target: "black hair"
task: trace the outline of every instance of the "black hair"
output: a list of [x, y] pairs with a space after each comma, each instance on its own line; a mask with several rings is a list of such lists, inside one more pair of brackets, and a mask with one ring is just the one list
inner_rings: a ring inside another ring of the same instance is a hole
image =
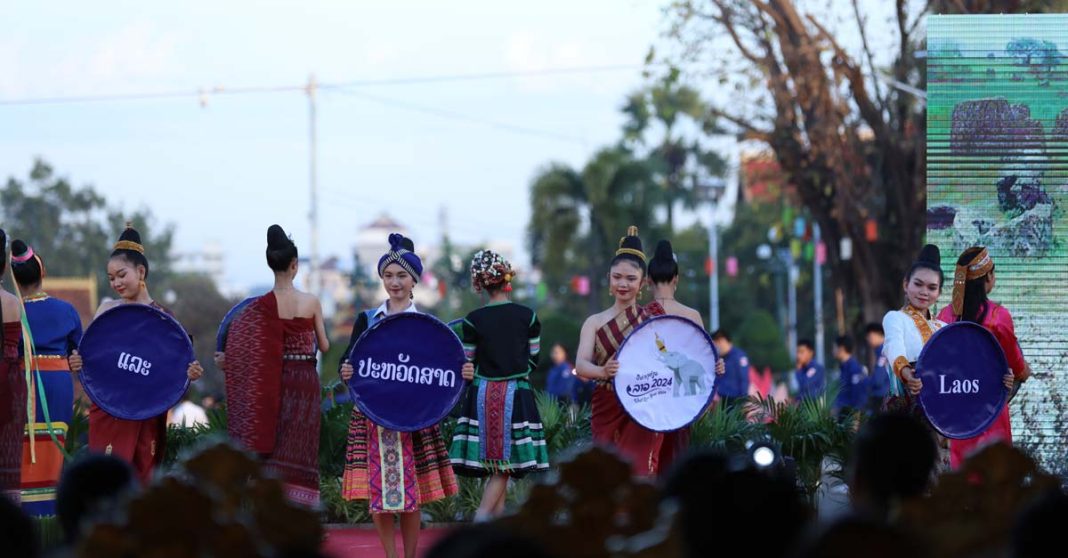
[[298, 256], [298, 251], [296, 246], [291, 239], [285, 232], [281, 226], [274, 224], [268, 228], [267, 235], [267, 242], [266, 257], [268, 265], [274, 272], [282, 272], [287, 270], [291, 264]]
[[723, 339], [727, 341], [727, 342], [731, 342], [732, 340], [727, 330], [721, 328], [712, 333], [711, 339], [716, 340]]
[[888, 522], [865, 514], [848, 514], [835, 519], [831, 524], [815, 526], [799, 546], [801, 550], [791, 555], [795, 558], [834, 558], [858, 556], [869, 558], [907, 557], [912, 558], [924, 558], [929, 556], [928, 551], [912, 533]]
[[[641, 272], [644, 277], [647, 273], [647, 268], [645, 259], [629, 252], [623, 252], [615, 255], [610, 262], [609, 268], [614, 267], [618, 262], [627, 261], [635, 265]], [[643, 252], [641, 239], [637, 236], [636, 227], [631, 227], [628, 231], [628, 235], [622, 238], [620, 242], [620, 249], [628, 249]]]
[[656, 247], [655, 254], [648, 264], [648, 274], [654, 284], [661, 284], [670, 282], [679, 275], [679, 271], [677, 262], [675, 258], [671, 243], [667, 240], [660, 240]]
[[[16, 281], [20, 287], [27, 287], [39, 284], [42, 279], [42, 270], [40, 261], [37, 259], [41, 256], [36, 255], [23, 262], [12, 262], [12, 271]], [[13, 257], [22, 257], [28, 252], [29, 247], [23, 240], [15, 239], [11, 245], [11, 252]]]
[[1059, 490], [1053, 489], [1037, 499], [1018, 514], [1012, 532], [1012, 557], [1017, 558], [1044, 557], [1049, 555], [1050, 550], [1060, 543], [1061, 530], [1068, 520], [1068, 496]]
[[805, 338], [801, 338], [797, 343], [797, 347], [805, 347], [813, 351], [815, 350], [815, 345], [812, 340]]
[[[680, 556], [694, 558], [714, 555], [723, 549], [723, 539], [716, 533], [727, 532], [741, 540], [763, 541], [748, 548], [748, 555], [753, 558], [785, 557], [802, 532], [811, 514], [793, 480], [748, 466], [741, 468], [732, 465], [730, 457], [706, 450], [689, 455], [672, 469], [665, 479], [661, 493], [665, 499], [678, 505], [678, 514], [674, 523], [679, 529], [683, 550]], [[723, 505], [709, 506], [710, 501], [722, 501]], [[760, 538], [767, 532], [774, 532], [777, 536]], [[710, 525], [717, 525], [717, 530], [708, 529]]]
[[881, 324], [873, 322], [866, 325], [865, 330], [865, 335], [876, 333], [885, 336], [885, 332]]
[[835, 340], [835, 345], [844, 349], [848, 353], [852, 354], [854, 350], [854, 342], [852, 337], [843, 335], [844, 336], [838, 336]]
[[80, 537], [83, 522], [95, 513], [106, 513], [109, 508], [123, 505], [122, 499], [125, 494], [134, 490], [137, 485], [130, 466], [116, 457], [104, 455], [90, 455], [73, 463], [64, 471], [58, 487], [56, 501], [56, 514], [68, 543], [76, 543]]
[[908, 272], [905, 277], [906, 282], [911, 280], [916, 272], [921, 269], [927, 269], [936, 272], [939, 278], [939, 288], [941, 289], [944, 283], [944, 275], [941, 266], [940, 252], [937, 246], [930, 244], [926, 244], [922, 249], [918, 257], [910, 267]]
[[[875, 416], [863, 426], [856, 437], [852, 461], [854, 483], [862, 480], [863, 487], [851, 486], [854, 491], [864, 489], [877, 505], [884, 508], [896, 499], [920, 496], [927, 487], [936, 463], [937, 450], [928, 428], [913, 417], [899, 412]], [[887, 452], [887, 448], [896, 448], [891, 452]]]
[[40, 555], [39, 534], [34, 522], [10, 499], [0, 496], [0, 544], [5, 550], [5, 555], [29, 558], [35, 558]]
[[[981, 277], [965, 281], [962, 313], [961, 320], [981, 323], [985, 318], [989, 309], [987, 304], [988, 298], [986, 288], [987, 274]], [[971, 247], [963, 252], [956, 262], [958, 266], [967, 266], [983, 248], [979, 247]], [[995, 271], [992, 266], [991, 272]]]
[[[133, 249], [125, 248], [115, 248], [110, 256], [111, 259], [118, 258], [123, 259], [135, 266], [143, 266], [145, 270], [144, 280], [148, 279], [150, 269], [148, 260], [142, 252]], [[142, 246], [141, 237], [137, 230], [128, 225], [126, 229], [120, 234], [119, 241], [131, 242]]]
[[0, 275], [6, 270], [7, 260], [7, 247], [6, 243], [7, 239], [6, 232], [2, 229], [0, 229]]

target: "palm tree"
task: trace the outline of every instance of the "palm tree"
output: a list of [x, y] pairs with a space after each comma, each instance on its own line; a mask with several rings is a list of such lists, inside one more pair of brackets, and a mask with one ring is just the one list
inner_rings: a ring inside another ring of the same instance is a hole
[[601, 302], [601, 281], [618, 239], [632, 223], [650, 234], [659, 195], [651, 180], [651, 174], [645, 162], [634, 158], [628, 150], [620, 147], [610, 147], [598, 151], [580, 172], [560, 163], [551, 164], [537, 173], [531, 185], [531, 218], [528, 228], [528, 239], [534, 264], [540, 267], [549, 283], [565, 283], [569, 275], [579, 272], [587, 274], [592, 281], [588, 307], [593, 311]]
[[[640, 150], [646, 150], [646, 157], [655, 177], [655, 182], [664, 191], [663, 201], [666, 212], [666, 224], [669, 231], [673, 231], [675, 206], [694, 207], [697, 201], [694, 188], [696, 182], [708, 176], [721, 176], [725, 169], [725, 163], [718, 154], [704, 148], [696, 138], [697, 133], [714, 133], [716, 129], [714, 120], [710, 119], [708, 107], [696, 89], [680, 83], [678, 69], [672, 69], [664, 78], [652, 85], [630, 94], [621, 110], [627, 118], [624, 127], [623, 145]], [[649, 148], [654, 128], [660, 129], [660, 142]], [[679, 128], [690, 127], [692, 133], [686, 134]]]

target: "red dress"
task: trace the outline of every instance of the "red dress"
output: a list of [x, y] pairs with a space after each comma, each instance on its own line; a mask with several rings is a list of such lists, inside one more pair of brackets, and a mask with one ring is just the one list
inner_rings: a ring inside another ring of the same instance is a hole
[[[88, 446], [91, 452], [102, 453], [119, 457], [132, 465], [136, 476], [144, 485], [151, 480], [152, 472], [162, 461], [165, 454], [164, 448], [167, 430], [166, 413], [145, 420], [128, 420], [115, 417], [92, 403], [89, 410], [89, 427]], [[151, 306], [173, 317], [172, 312], [153, 301]]]
[[0, 346], [0, 498], [5, 496], [18, 503], [19, 498], [22, 452], [22, 443], [27, 417], [27, 389], [23, 363], [19, 356], [19, 347], [22, 331], [20, 322], [8, 322], [0, 325], [3, 329], [3, 340]]
[[267, 455], [265, 469], [284, 481], [286, 493], [290, 500], [312, 507], [319, 504], [319, 468], [318, 457], [321, 408], [321, 390], [318, 371], [316, 367], [316, 336], [313, 319], [309, 318], [282, 319], [284, 330], [284, 350], [281, 374], [281, 401], [274, 451]]
[[272, 291], [256, 299], [231, 323], [225, 344], [226, 362], [225, 379], [229, 414], [228, 431], [233, 440], [264, 458], [265, 469], [283, 482], [287, 496], [291, 501], [310, 506], [319, 504], [319, 480], [318, 457], [321, 393], [316, 361], [316, 336], [313, 318], [282, 319], [278, 317], [277, 299]]
[[[688, 449], [690, 433], [688, 428], [668, 433], [655, 432], [640, 425], [627, 414], [618, 400], [611, 382], [598, 381], [591, 400], [591, 429], [594, 442], [613, 447], [631, 462], [633, 474], [640, 477], [654, 477], [667, 470]], [[594, 363], [602, 367], [615, 354], [629, 333], [647, 318], [665, 314], [663, 307], [655, 302], [645, 307], [633, 306], [622, 312], [595, 332]]]
[[[1015, 332], [1012, 318], [1008, 310], [993, 301], [988, 301], [986, 314], [981, 325], [990, 330], [998, 341], [1007, 358], [1009, 367], [1018, 380], [1023, 374], [1026, 366]], [[1001, 441], [1011, 445], [1012, 441], [1011, 424], [1007, 402], [997, 417], [985, 431], [972, 438], [950, 441], [950, 459], [953, 470], [959, 468], [967, 456], [979, 448], [994, 442]], [[957, 321], [950, 306], [946, 306], [937, 317], [948, 324]]]

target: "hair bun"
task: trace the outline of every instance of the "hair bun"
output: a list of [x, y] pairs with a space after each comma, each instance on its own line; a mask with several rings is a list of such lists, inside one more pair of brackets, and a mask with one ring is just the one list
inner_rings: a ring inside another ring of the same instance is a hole
[[671, 243], [667, 240], [660, 240], [657, 244], [653, 260], [664, 261], [674, 261], [675, 257]]
[[139, 244], [141, 244], [141, 237], [138, 231], [132, 227], [132, 224], [128, 222], [126, 227], [120, 235], [119, 237], [119, 241], [127, 241]]
[[922, 248], [916, 261], [932, 264], [937, 267], [941, 267], [940, 249], [935, 245], [931, 244], [927, 244]]
[[285, 248], [292, 244], [292, 240], [287, 235], [282, 227], [276, 224], [272, 224], [268, 229], [267, 236], [268, 249], [276, 250]]
[[636, 250], [640, 252], [643, 251], [642, 241], [638, 235], [638, 227], [631, 225], [633, 226], [628, 227], [626, 236], [620, 239], [619, 246], [620, 249], [629, 249]]
[[397, 251], [401, 249], [404, 249], [410, 252], [415, 252], [414, 244], [412, 240], [399, 233], [391, 233], [388, 238], [390, 246], [390, 251]]
[[11, 252], [13, 257], [19, 257], [25, 255], [29, 249], [29, 247], [23, 240], [19, 239], [14, 239], [11, 244]]

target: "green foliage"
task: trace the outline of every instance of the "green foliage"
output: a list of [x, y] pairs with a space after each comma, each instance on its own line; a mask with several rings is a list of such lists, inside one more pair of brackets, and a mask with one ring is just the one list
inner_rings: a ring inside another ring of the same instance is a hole
[[771, 420], [764, 425], [767, 436], [778, 444], [783, 455], [792, 457], [796, 460], [799, 484], [810, 500], [814, 501], [824, 473], [825, 459], [840, 472], [852, 444], [854, 436], [854, 422], [837, 418], [831, 411], [831, 404], [839, 391], [837, 385], [832, 383], [822, 397], [809, 399], [793, 404], [760, 398], [756, 402], [760, 416]]
[[[825, 461], [833, 466], [830, 474], [840, 476], [858, 421], [856, 417], [840, 420], [831, 414], [830, 405], [837, 393], [837, 386], [832, 383], [824, 397], [795, 404], [788, 404], [759, 399], [750, 401], [749, 407], [713, 408], [692, 425], [691, 446], [730, 453], [745, 452], [747, 441], [769, 439], [780, 445], [783, 455], [794, 457], [798, 463], [799, 483], [810, 498], [814, 498], [824, 472]], [[326, 521], [351, 524], [369, 522], [371, 518], [366, 500], [345, 501], [341, 494], [347, 437], [352, 404], [339, 404], [323, 412], [320, 424], [320, 495]], [[590, 445], [590, 407], [584, 406], [576, 409], [557, 401], [546, 392], [536, 391], [535, 398], [546, 435], [547, 447], [554, 467], [565, 455]], [[164, 469], [171, 468], [184, 455], [201, 445], [226, 437], [226, 408], [208, 410], [209, 424], [190, 428], [168, 427]], [[459, 495], [423, 506], [422, 510], [425, 520], [441, 523], [471, 520], [480, 503], [485, 481], [476, 478], [458, 477]], [[525, 500], [538, 476], [532, 476], [510, 482], [507, 500], [513, 506]], [[440, 425], [443, 438], [448, 444], [455, 427], [456, 420], [449, 416]], [[769, 418], [770, 422], [750, 422], [745, 414], [754, 409], [758, 418]], [[324, 396], [333, 387], [327, 384], [324, 388]], [[79, 446], [71, 444], [70, 449], [77, 451]]]
[[658, 236], [655, 210], [661, 202], [648, 165], [624, 148], [613, 147], [599, 150], [580, 172], [564, 164], [552, 164], [539, 171], [532, 182], [530, 193], [531, 217], [528, 226], [528, 239], [534, 265], [539, 266], [548, 285], [562, 288], [564, 292], [549, 292], [550, 300], [559, 306], [571, 305], [572, 309], [581, 311], [583, 301], [567, 293], [566, 288], [572, 275], [585, 274], [591, 279], [591, 294], [585, 301], [585, 312], [600, 306], [608, 263], [619, 239], [630, 225], [637, 225], [645, 238]]
[[36, 529], [42, 555], [51, 555], [51, 551], [59, 548], [64, 543], [64, 533], [61, 524], [56, 516], [32, 517]]
[[743, 347], [749, 357], [751, 364], [759, 369], [769, 367], [774, 371], [790, 370], [792, 364], [783, 339], [781, 329], [772, 316], [764, 310], [755, 310], [746, 317], [734, 338], [736, 344]]
[[[172, 310], [176, 317], [195, 340], [196, 355], [206, 374], [195, 386], [196, 391], [217, 394], [223, 391], [221, 374], [214, 365], [213, 358], [215, 333], [224, 314], [234, 303], [221, 295], [209, 277], [199, 274], [176, 274], [171, 272], [173, 225], [157, 226], [149, 210], [123, 211], [112, 205], [91, 186], [76, 188], [65, 177], [59, 176], [47, 162], [37, 159], [26, 181], [11, 177], [0, 190], [0, 221], [11, 238], [25, 239], [44, 260], [51, 277], [97, 277], [97, 298], [112, 296], [106, 274], [106, 257], [129, 220], [139, 230], [150, 264], [149, 284], [151, 292]], [[174, 303], [168, 302], [172, 294]]]
[[0, 220], [11, 238], [23, 238], [40, 254], [53, 277], [97, 276], [98, 296], [102, 298], [110, 293], [106, 273], [105, 260], [127, 221], [132, 221], [139, 231], [151, 264], [150, 285], [161, 288], [169, 279], [173, 226], [167, 225], [160, 228], [151, 225], [153, 219], [150, 210], [124, 211], [108, 204], [106, 199], [92, 187], [75, 188], [66, 178], [57, 175], [51, 165], [38, 158], [25, 181], [11, 177], [0, 190]]
[[435, 523], [450, 523], [460, 521], [468, 521], [473, 517], [481, 501], [483, 490], [484, 482], [477, 478], [457, 476], [459, 491], [457, 495], [421, 506], [421, 510], [425, 520]]
[[367, 500], [345, 500], [342, 496], [342, 480], [340, 476], [321, 476], [320, 481], [320, 502], [326, 517], [326, 521], [332, 523], [345, 523], [349, 524], [368, 523], [372, 520]]
[[227, 439], [227, 417], [225, 407], [221, 406], [218, 408], [206, 410], [208, 424], [201, 424], [191, 427], [185, 427], [173, 425], [168, 426], [166, 434], [165, 451], [162, 465], [165, 470], [175, 466], [181, 458], [197, 448], [205, 444]]
[[325, 385], [331, 385], [335, 387], [341, 384], [339, 374], [339, 370], [342, 360], [346, 357], [345, 352], [348, 348], [349, 337], [352, 331], [338, 332], [333, 332], [334, 337], [328, 352], [322, 355], [321, 374], [321, 382]]
[[1057, 69], [1064, 57], [1059, 51], [1055, 43], [1047, 40], [1040, 40], [1032, 38], [1016, 38], [1008, 43], [1005, 50], [1011, 56], [1017, 59], [1016, 65], [1025, 67], [1035, 78], [1039, 86], [1049, 86], [1056, 75]]
[[332, 406], [321, 414], [320, 425], [319, 462], [320, 473], [321, 477], [339, 477], [343, 474], [348, 435], [353, 406], [350, 402]]
[[[196, 357], [204, 369], [204, 376], [191, 386], [194, 391], [202, 395], [221, 396], [225, 390], [223, 373], [214, 364], [215, 340], [219, 325], [225, 315], [238, 301], [225, 298], [218, 290], [214, 282], [209, 276], [202, 274], [181, 273], [172, 275], [163, 286], [163, 291], [153, 288], [157, 296], [163, 295], [164, 300], [173, 295], [173, 302], [167, 306], [193, 339]], [[156, 260], [152, 260], [153, 267]]]
[[691, 428], [691, 446], [705, 448], [724, 453], [734, 453], [746, 451], [746, 442], [762, 436], [762, 426], [749, 421], [746, 415], [747, 407], [742, 405], [726, 408], [720, 404], [713, 409], [707, 412], [694, 423]]
[[546, 391], [538, 391], [535, 395], [537, 408], [541, 417], [546, 439], [546, 443], [551, 462], [555, 464], [563, 451], [573, 451], [589, 444], [591, 439], [590, 428], [590, 406], [583, 406], [574, 411], [567, 405], [558, 401]]
[[566, 349], [570, 363], [574, 364], [578, 341], [581, 329], [581, 321], [571, 313], [557, 311], [549, 309], [538, 313], [542, 328], [541, 333], [541, 352], [537, 374], [537, 378], [532, 378], [532, 385], [544, 385], [544, 379], [549, 369], [553, 366], [550, 356], [550, 349], [558, 342]]
[[88, 434], [89, 427], [88, 422], [88, 412], [87, 405], [81, 400], [76, 399], [74, 402], [71, 421], [68, 425], [68, 429], [65, 441], [65, 449], [68, 456], [72, 459], [76, 458], [83, 452], [87, 446]]
[[638, 150], [653, 174], [655, 184], [659, 187], [666, 218], [666, 231], [674, 231], [674, 212], [677, 205], [693, 208], [699, 200], [695, 187], [723, 175], [727, 165], [718, 153], [703, 146], [699, 138], [702, 133], [715, 131], [716, 127], [707, 105], [701, 98], [698, 90], [684, 83], [678, 68], [670, 68], [665, 75], [627, 97], [622, 110], [627, 119], [623, 127], [623, 143]]

